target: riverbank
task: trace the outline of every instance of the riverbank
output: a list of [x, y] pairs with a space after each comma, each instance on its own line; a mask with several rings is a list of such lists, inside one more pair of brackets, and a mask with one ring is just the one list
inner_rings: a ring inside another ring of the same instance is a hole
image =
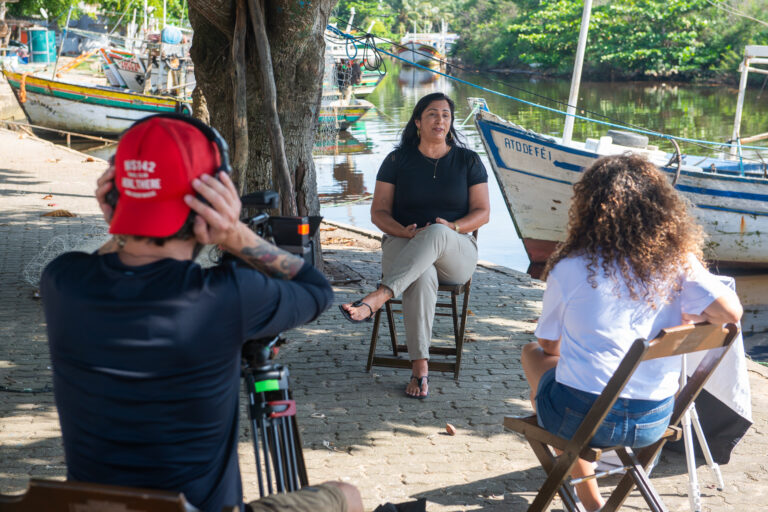
[[[525, 509], [544, 479], [533, 454], [521, 438], [501, 429], [502, 416], [529, 413], [528, 392], [519, 362], [521, 347], [530, 340], [541, 305], [543, 284], [522, 273], [483, 262], [474, 276], [461, 378], [455, 382], [449, 374], [432, 373], [429, 400], [410, 400], [402, 394], [409, 371], [377, 368], [365, 373], [371, 323], [347, 324], [335, 306], [311, 324], [287, 333], [290, 342], [281, 348], [279, 362], [290, 367], [310, 482], [339, 478], [360, 487], [367, 511], [386, 501], [398, 502], [425, 496], [430, 512], [465, 510], [492, 512]], [[51, 371], [41, 305], [35, 294], [36, 267], [62, 250], [97, 246], [106, 235], [100, 212], [92, 196], [95, 181], [106, 165], [103, 161], [14, 132], [0, 129], [0, 197], [0, 378], [0, 493], [22, 493], [30, 477], [64, 479], [65, 469], [58, 420], [51, 390]], [[748, 376], [752, 392], [754, 425], [733, 452], [731, 463], [722, 466], [726, 489], [715, 491], [709, 471], [700, 467], [704, 512], [741, 509], [768, 512], [768, 469], [764, 460], [768, 447], [768, 371], [748, 361]], [[321, 228], [326, 274], [333, 281], [337, 304], [352, 300], [373, 288], [379, 277], [380, 259], [376, 235], [325, 223]], [[653, 475], [654, 484], [671, 510], [687, 510], [685, 456], [666, 452]], [[246, 497], [253, 500], [258, 494], [250, 435], [243, 407], [239, 451]], [[451, 335], [450, 321], [437, 325], [436, 336], [443, 341]], [[65, 210], [75, 217], [41, 216], [56, 210]], [[642, 508], [640, 497], [634, 493], [627, 506]], [[446, 422], [457, 426], [456, 436], [445, 435]]]

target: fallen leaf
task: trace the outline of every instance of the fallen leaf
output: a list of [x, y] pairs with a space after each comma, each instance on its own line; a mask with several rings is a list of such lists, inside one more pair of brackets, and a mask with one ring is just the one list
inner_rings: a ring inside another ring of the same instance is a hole
[[84, 162], [94, 162], [95, 160], [94, 158], [89, 156], [89, 158], [88, 156]]
[[45, 200], [49, 200], [53, 198], [54, 197], [50, 194], [49, 194], [45, 196], [41, 199]]
[[[62, 209], [58, 209], [41, 215], [41, 216], [52, 217], [76, 217], [76, 215], [66, 210]], [[49, 206], [53, 206], [55, 205], [51, 205]]]
[[48, 203], [47, 206], [51, 207], [56, 206], [56, 203]]

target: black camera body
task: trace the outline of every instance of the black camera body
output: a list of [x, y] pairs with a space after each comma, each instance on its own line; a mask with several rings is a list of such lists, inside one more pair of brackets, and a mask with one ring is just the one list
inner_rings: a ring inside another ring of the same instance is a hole
[[265, 210], [278, 208], [279, 196], [275, 191], [266, 190], [251, 193], [241, 197], [243, 209], [248, 212], [254, 209], [257, 213], [253, 216], [248, 216], [245, 221], [258, 235], [286, 251], [299, 256], [314, 266], [314, 242], [313, 238], [322, 220], [322, 216], [269, 216]]

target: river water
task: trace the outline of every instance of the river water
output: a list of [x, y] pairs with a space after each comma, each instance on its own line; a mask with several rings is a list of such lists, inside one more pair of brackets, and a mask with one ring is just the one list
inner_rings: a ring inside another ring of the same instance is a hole
[[[387, 61], [388, 74], [368, 99], [377, 107], [336, 138], [320, 140], [325, 154], [315, 155], [322, 214], [329, 219], [377, 231], [370, 221], [370, 195], [374, 191], [376, 173], [383, 158], [394, 148], [416, 102], [425, 94], [441, 91], [452, 97], [456, 104], [456, 124], [469, 146], [480, 154], [488, 171], [491, 200], [491, 221], [479, 231], [479, 258], [521, 271], [527, 270], [528, 260], [505, 205], [472, 120], [462, 124], [471, 111], [466, 98], [482, 96], [486, 99], [491, 111], [527, 128], [550, 135], [562, 135], [563, 116], [481, 90], [471, 85]], [[579, 108], [603, 116], [618, 124], [631, 125], [694, 139], [725, 141], [732, 135], [737, 89], [730, 86], [702, 86], [661, 82], [590, 82], [586, 79], [581, 86]], [[745, 306], [743, 325], [747, 349], [755, 358], [768, 359], [768, 274], [736, 275], [738, 292]], [[567, 101], [569, 89], [568, 80], [540, 79], [526, 77], [454, 72], [458, 79], [532, 102], [559, 109], [563, 106], [548, 99]], [[741, 133], [745, 136], [765, 132], [768, 125], [768, 109], [758, 107], [768, 96], [768, 91], [749, 89], [746, 95]], [[576, 120], [573, 137], [576, 140], [603, 135], [610, 128]], [[684, 153], [703, 154], [705, 149], [690, 145], [681, 147]], [[671, 146], [660, 138], [649, 142], [671, 151]]]

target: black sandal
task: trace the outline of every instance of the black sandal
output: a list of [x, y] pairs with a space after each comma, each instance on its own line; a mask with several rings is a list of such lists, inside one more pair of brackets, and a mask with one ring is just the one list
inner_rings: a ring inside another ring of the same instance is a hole
[[338, 306], [342, 313], [345, 318], [349, 321], [353, 323], [370, 322], [374, 314], [374, 312], [369, 304], [366, 303], [361, 300], [357, 300], [350, 305], [353, 307], [357, 307], [364, 306], [368, 307], [370, 313], [368, 317], [358, 320], [353, 319], [350, 314], [347, 310], [343, 308], [343, 304]]
[[405, 393], [408, 398], [419, 399], [424, 399], [428, 397], [429, 391], [427, 390], [426, 394], [422, 395], [422, 387], [425, 381], [428, 383], [428, 376], [418, 377], [412, 374], [410, 380], [416, 380], [419, 388], [419, 395], [412, 395]]

